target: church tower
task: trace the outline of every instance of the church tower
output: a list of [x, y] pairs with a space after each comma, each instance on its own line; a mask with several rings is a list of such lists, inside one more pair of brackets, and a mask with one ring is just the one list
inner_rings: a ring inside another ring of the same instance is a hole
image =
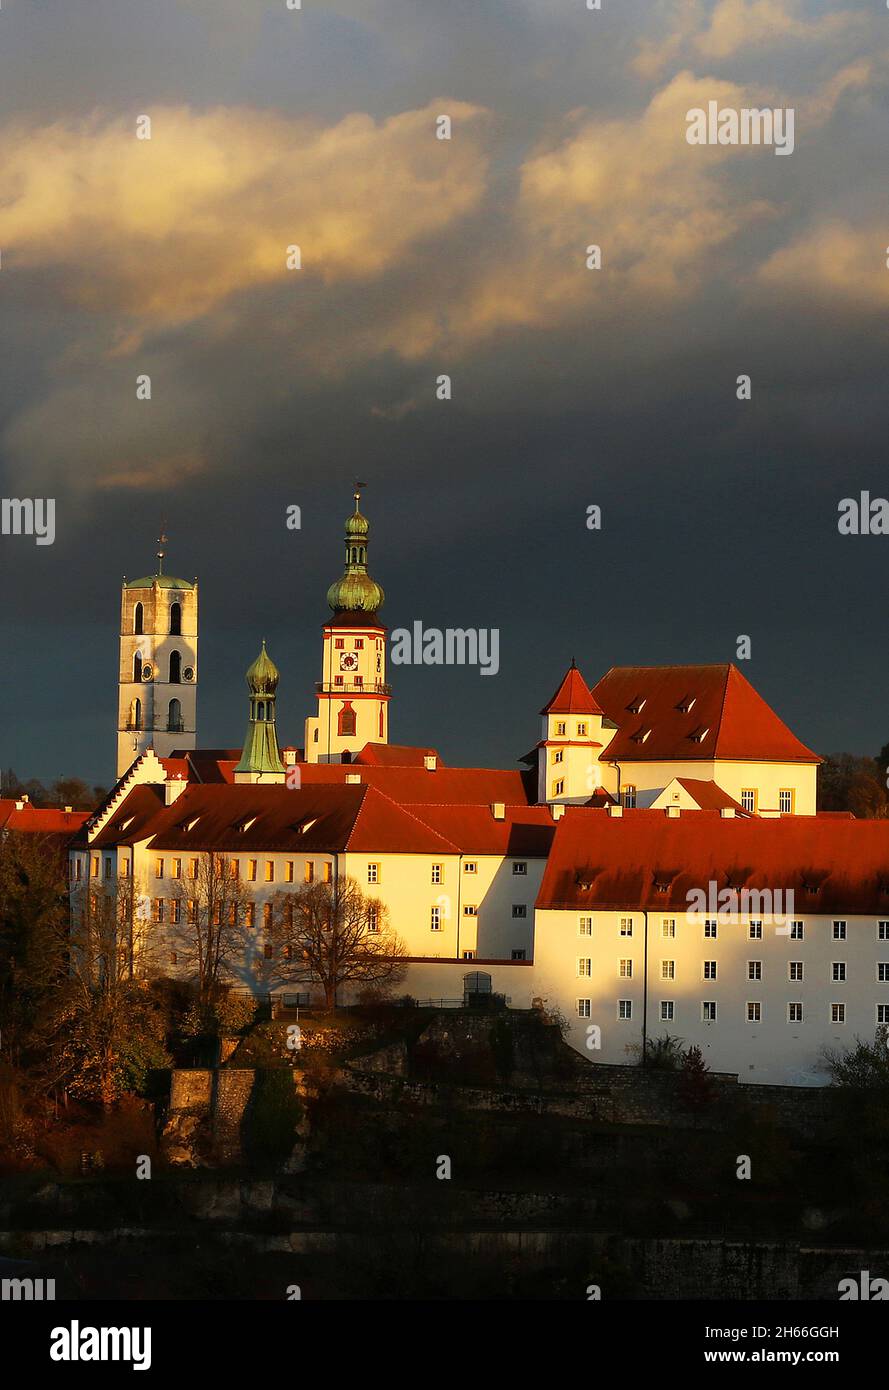
[[319, 714], [306, 720], [305, 755], [306, 762], [347, 762], [368, 742], [387, 743], [390, 688], [386, 683], [386, 628], [376, 616], [385, 599], [382, 587], [372, 579], [367, 570], [369, 523], [359, 510], [360, 492], [356, 485], [354, 510], [345, 523], [345, 572], [328, 590], [327, 600], [333, 614], [323, 630], [322, 680], [316, 685]]
[[279, 679], [279, 671], [268, 655], [264, 640], [261, 651], [246, 673], [246, 680], [250, 696], [249, 721], [241, 758], [234, 770], [234, 783], [284, 783], [286, 774], [280, 758], [276, 733], [276, 696]]
[[159, 540], [157, 573], [129, 582], [124, 578], [121, 594], [119, 696], [116, 776], [120, 778], [140, 754], [150, 747], [162, 758], [178, 749], [190, 750], [196, 747], [197, 650], [198, 631], [198, 584], [163, 573], [166, 537], [162, 534]]

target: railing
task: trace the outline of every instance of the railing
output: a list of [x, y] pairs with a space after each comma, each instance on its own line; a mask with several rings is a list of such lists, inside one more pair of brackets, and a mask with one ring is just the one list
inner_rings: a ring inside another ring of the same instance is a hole
[[320, 681], [315, 683], [316, 693], [321, 694], [361, 693], [390, 695], [392, 688], [390, 684], [378, 681], [370, 681], [360, 684], [354, 682], [341, 684]]

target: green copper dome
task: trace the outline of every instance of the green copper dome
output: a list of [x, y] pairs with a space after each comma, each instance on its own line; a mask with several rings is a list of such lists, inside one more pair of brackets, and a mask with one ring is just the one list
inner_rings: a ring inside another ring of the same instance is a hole
[[367, 572], [367, 554], [369, 535], [369, 523], [359, 510], [360, 493], [356, 491], [354, 512], [347, 519], [345, 529], [345, 569], [340, 579], [330, 586], [327, 595], [328, 606], [336, 613], [353, 612], [374, 615], [382, 605], [385, 597], [383, 589]]
[[246, 680], [250, 692], [255, 695], [273, 695], [276, 691], [280, 677], [278, 669], [267, 653], [265, 643], [263, 640], [261, 652], [248, 669], [246, 673]]
[[149, 589], [156, 585], [163, 589], [192, 590], [195, 586], [195, 582], [164, 574], [160, 574], [152, 576], [147, 576], [131, 581], [125, 582], [125, 589]]

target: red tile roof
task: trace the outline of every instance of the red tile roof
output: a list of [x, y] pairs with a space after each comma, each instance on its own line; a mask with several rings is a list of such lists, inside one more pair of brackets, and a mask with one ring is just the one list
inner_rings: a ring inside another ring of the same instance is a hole
[[462, 852], [535, 858], [546, 858], [556, 829], [549, 807], [505, 807], [503, 820], [495, 819], [490, 806], [430, 804], [418, 804], [411, 807], [413, 813], [452, 843]]
[[732, 809], [740, 816], [748, 816], [748, 812], [713, 780], [695, 779], [681, 777], [676, 779], [695, 801], [700, 809], [718, 810], [722, 808]]
[[733, 664], [651, 667], [614, 667], [596, 684], [593, 694], [618, 728], [604, 756], [610, 761], [691, 760], [722, 759], [791, 762], [820, 762], [819, 756], [803, 746]]
[[299, 764], [302, 785], [341, 784], [350, 776], [360, 776], [362, 784], [375, 787], [402, 805], [427, 804], [433, 803], [486, 805], [498, 801], [508, 805], [527, 806], [536, 802], [536, 775], [516, 770], [440, 767], [430, 771], [423, 767], [393, 767], [330, 763]]
[[[190, 767], [189, 780], [205, 783], [233, 782], [233, 771], [241, 757], [242, 749], [217, 749], [175, 750], [172, 756], [173, 760], [185, 760]], [[163, 759], [165, 766], [168, 760]]]
[[439, 768], [443, 765], [436, 749], [430, 748], [368, 742], [354, 759], [353, 764], [393, 767], [425, 767], [424, 759], [428, 756], [436, 756]]
[[27, 802], [22, 802], [21, 809], [17, 809], [17, 799], [0, 799], [0, 830], [9, 830], [34, 833], [74, 835], [77, 831], [89, 818], [90, 812], [67, 812], [59, 808], [38, 808]]
[[[134, 787], [117, 808], [109, 820], [91, 843], [94, 847], [100, 848], [123, 844], [130, 845], [153, 834], [156, 819], [165, 809], [165, 795], [163, 786], [158, 784], [139, 784]], [[84, 846], [88, 843], [87, 833], [83, 832], [78, 837], [78, 843]]]
[[670, 819], [664, 811], [636, 810], [614, 818], [603, 811], [571, 806], [559, 822], [537, 901], [538, 908], [687, 910], [689, 889], [706, 889], [714, 880], [718, 891], [728, 887], [794, 892], [793, 915], [863, 913], [889, 918], [889, 821], [867, 821], [814, 817], [727, 819], [712, 811], [694, 811]]
[[541, 715], [557, 713], [572, 713], [599, 714], [603, 712], [576, 666], [572, 663], [558, 689], [541, 711]]

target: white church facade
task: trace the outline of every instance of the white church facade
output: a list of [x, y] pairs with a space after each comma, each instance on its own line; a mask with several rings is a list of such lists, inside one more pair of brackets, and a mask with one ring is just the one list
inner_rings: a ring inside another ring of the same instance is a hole
[[202, 856], [219, 855], [243, 885], [244, 954], [231, 970], [232, 982], [263, 993], [296, 988], [264, 930], [275, 894], [304, 883], [352, 877], [384, 904], [407, 953], [407, 975], [397, 991], [420, 999], [459, 1000], [466, 975], [479, 975], [515, 1007], [545, 1006], [565, 1015], [570, 1043], [595, 1062], [624, 1063], [665, 1033], [700, 1046], [709, 1065], [753, 1082], [814, 1084], [824, 1080], [823, 1053], [889, 1031], [889, 823], [816, 812], [817, 755], [798, 740], [733, 665], [612, 668], [591, 688], [573, 663], [541, 713], [540, 739], [517, 770], [446, 767], [435, 749], [390, 745], [383, 592], [367, 571], [369, 529], [357, 497], [347, 524], [345, 573], [327, 592], [332, 615], [324, 627], [316, 712], [306, 720], [304, 748], [279, 747], [275, 708], [278, 673], [264, 647], [248, 674], [251, 707], [242, 748], [201, 751], [196, 734], [197, 586], [158, 573], [122, 590], [118, 784], [70, 844], [71, 899], [125, 881], [168, 974], [181, 973], [175, 939]]

